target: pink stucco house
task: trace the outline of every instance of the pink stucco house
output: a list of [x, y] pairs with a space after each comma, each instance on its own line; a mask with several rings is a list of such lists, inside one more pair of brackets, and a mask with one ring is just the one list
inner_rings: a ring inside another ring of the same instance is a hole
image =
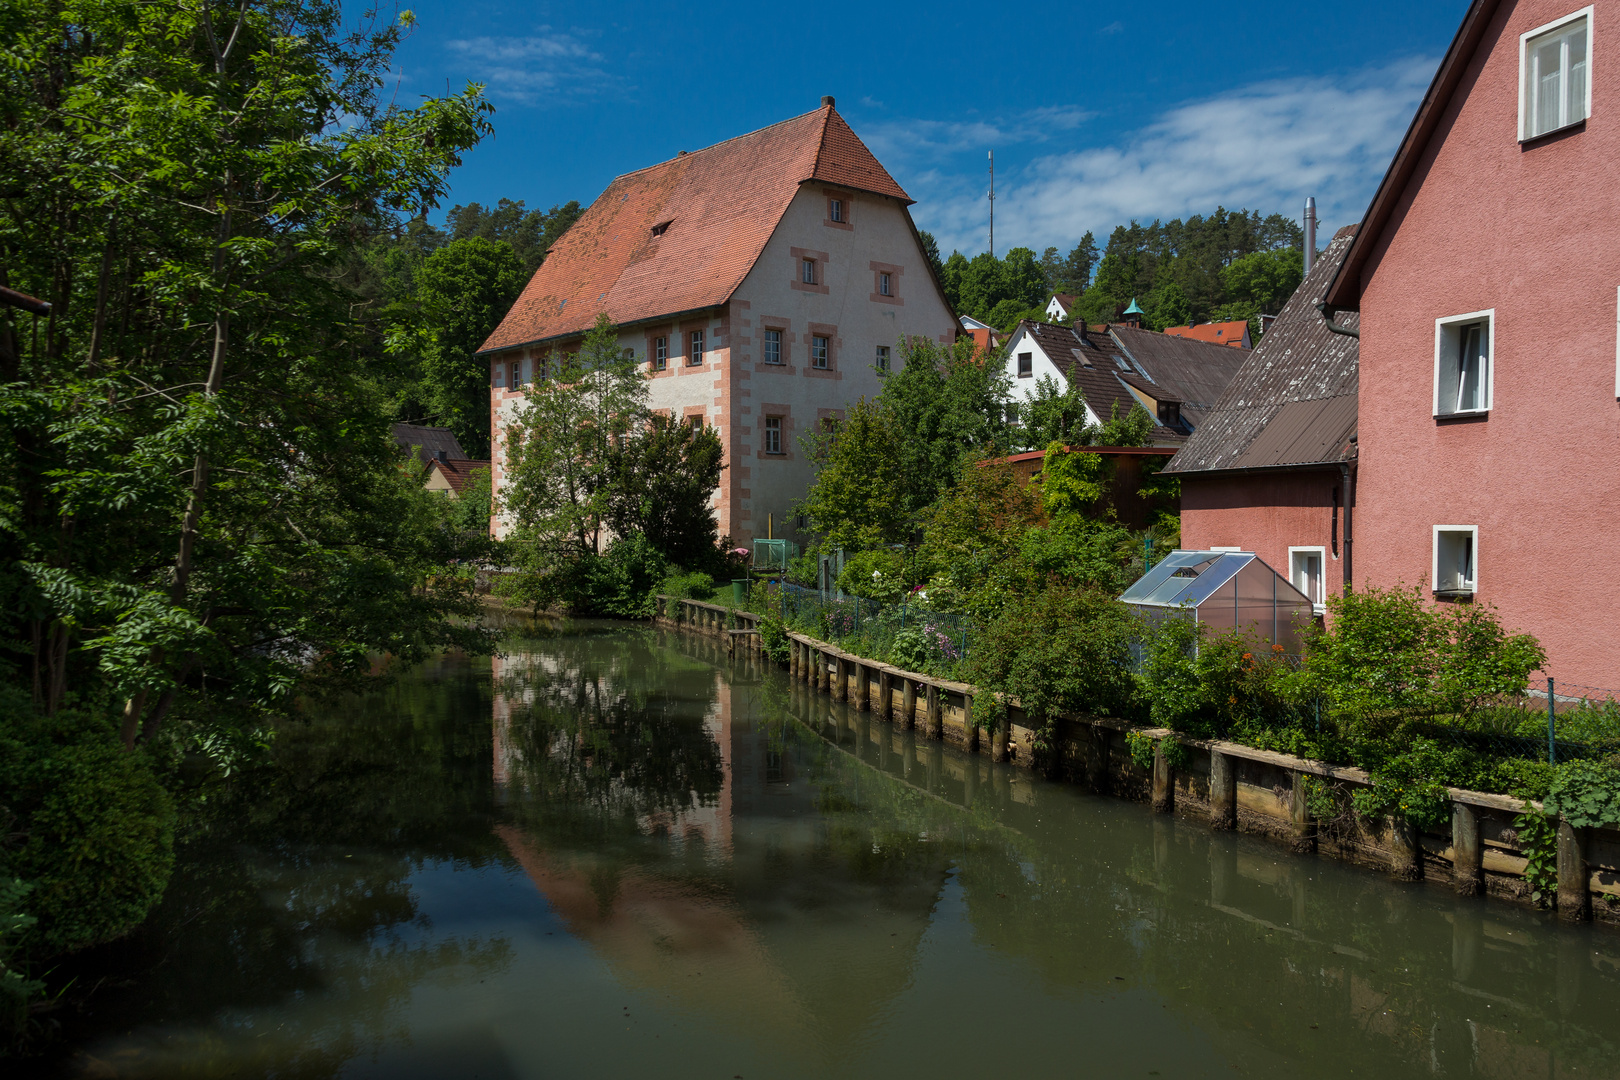
[[1325, 312], [1359, 311], [1361, 377], [1356, 579], [1383, 585], [1419, 583], [1438, 601], [1495, 604], [1507, 625], [1537, 634], [1549, 653], [1548, 673], [1564, 683], [1620, 688], [1620, 426], [1617, 330], [1620, 267], [1620, 0], [1474, 0], [1327, 294]]

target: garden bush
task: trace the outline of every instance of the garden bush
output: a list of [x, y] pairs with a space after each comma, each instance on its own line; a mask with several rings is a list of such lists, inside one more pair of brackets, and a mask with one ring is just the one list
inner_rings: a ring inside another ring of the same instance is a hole
[[50, 717], [37, 715], [25, 693], [0, 689], [0, 822], [6, 823], [0, 846], [0, 880], [27, 882], [31, 889], [22, 902], [22, 913], [37, 919], [18, 939], [28, 956], [48, 957], [115, 939], [138, 925], [163, 894], [173, 867], [174, 804], [155, 775], [147, 753], [123, 751], [112, 719], [85, 711], [64, 710]]

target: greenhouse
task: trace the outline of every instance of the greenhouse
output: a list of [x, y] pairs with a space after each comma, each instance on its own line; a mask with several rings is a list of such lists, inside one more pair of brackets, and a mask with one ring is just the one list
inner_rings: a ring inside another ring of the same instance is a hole
[[1216, 633], [1235, 630], [1283, 647], [1284, 651], [1297, 654], [1302, 651], [1302, 630], [1314, 623], [1312, 601], [1252, 552], [1175, 550], [1128, 589], [1119, 599], [1155, 626], [1172, 617], [1209, 625]]

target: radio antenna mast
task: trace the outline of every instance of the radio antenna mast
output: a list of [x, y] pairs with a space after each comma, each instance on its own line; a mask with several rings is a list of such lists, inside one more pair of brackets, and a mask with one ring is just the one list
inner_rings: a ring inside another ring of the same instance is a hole
[[989, 206], [989, 253], [994, 257], [995, 246], [994, 241], [994, 202], [996, 197], [994, 183], [994, 151], [989, 150], [989, 164], [990, 186], [988, 194]]

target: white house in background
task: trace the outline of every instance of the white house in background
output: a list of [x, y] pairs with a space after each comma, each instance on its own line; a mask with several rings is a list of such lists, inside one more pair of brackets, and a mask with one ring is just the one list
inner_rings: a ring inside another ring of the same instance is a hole
[[1199, 341], [1170, 337], [1131, 326], [1111, 325], [1105, 332], [1024, 320], [1012, 331], [1007, 348], [1006, 367], [1015, 401], [1024, 402], [1033, 399], [1043, 376], [1052, 379], [1062, 391], [1077, 384], [1085, 398], [1088, 424], [1102, 424], [1117, 412], [1123, 416], [1139, 403], [1156, 421], [1151, 440], [1157, 446], [1180, 446], [1213, 405], [1242, 363], [1244, 353]]
[[1054, 322], [1060, 322], [1068, 319], [1076, 304], [1078, 298], [1072, 294], [1060, 293], [1055, 293], [1051, 298], [1046, 308], [1046, 312], [1048, 319]]

